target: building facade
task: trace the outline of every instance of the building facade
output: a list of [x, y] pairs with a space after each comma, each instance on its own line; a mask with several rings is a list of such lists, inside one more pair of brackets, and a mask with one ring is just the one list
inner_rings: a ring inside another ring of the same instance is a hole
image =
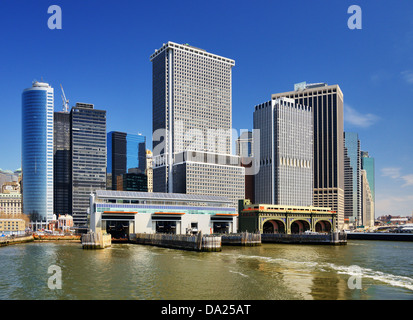
[[19, 193], [0, 193], [0, 214], [13, 215], [22, 214], [22, 203], [21, 194]]
[[76, 106], [71, 109], [71, 132], [72, 130], [71, 142], [72, 156], [71, 154], [72, 169], [71, 173], [72, 179], [71, 183], [72, 197], [72, 214], [75, 227], [80, 228], [88, 228], [88, 220], [89, 198], [91, 192], [97, 190], [106, 188], [106, 159], [107, 155], [106, 144], [106, 111], [94, 109], [94, 104], [76, 103]]
[[[153, 68], [153, 191], [174, 193], [184, 189], [188, 193], [204, 192], [202, 185], [195, 186], [196, 181], [204, 181], [204, 177], [214, 172], [214, 177], [207, 182], [213, 194], [220, 195], [218, 190], [226, 179], [236, 181], [236, 185], [231, 184], [226, 187], [234, 200], [233, 206], [237, 206], [237, 199], [244, 199], [244, 190], [238, 190], [237, 182], [244, 178], [244, 168], [234, 169], [233, 165], [217, 164], [215, 157], [225, 157], [231, 155], [232, 133], [232, 68], [235, 64], [234, 60], [229, 59], [186, 44], [180, 44], [168, 42], [150, 56]], [[191, 157], [191, 162], [183, 165], [182, 156], [186, 151], [205, 153], [209, 153], [210, 157]]]
[[362, 199], [361, 188], [361, 162], [360, 141], [357, 133], [349, 132], [344, 132], [345, 155], [344, 167], [345, 173], [344, 177], [345, 181], [345, 186], [344, 190], [345, 198], [344, 207], [345, 217], [350, 225], [361, 225], [362, 221], [361, 204]]
[[228, 232], [236, 232], [238, 215], [235, 208], [231, 207], [232, 202], [224, 197], [163, 193], [109, 191], [97, 190], [91, 196], [90, 204], [91, 220], [91, 230], [96, 231], [105, 231], [112, 234], [112, 238], [118, 239], [122, 237], [126, 238], [133, 233], [163, 233], [186, 234], [200, 231], [204, 234]]
[[319, 207], [328, 207], [337, 212], [338, 216], [338, 225], [341, 229], [344, 224], [344, 147], [343, 134], [344, 130], [343, 113], [343, 93], [338, 85], [328, 85], [323, 83], [313, 84], [302, 83], [295, 85], [294, 91], [272, 94], [272, 100], [282, 97], [287, 97], [295, 100], [296, 104], [304, 105], [310, 107], [313, 112], [313, 124], [314, 136], [313, 140], [314, 156], [314, 163], [313, 167], [314, 171], [314, 186], [313, 205]]
[[30, 215], [32, 220], [38, 220], [47, 221], [53, 218], [53, 123], [54, 101], [54, 90], [49, 84], [35, 81], [30, 88], [25, 89], [22, 94], [22, 173], [23, 195], [23, 213]]
[[123, 174], [128, 173], [130, 169], [139, 169], [141, 173], [144, 173], [146, 168], [146, 137], [138, 134], [130, 134], [122, 132], [112, 131], [107, 134], [107, 173], [111, 178], [112, 185], [111, 190], [117, 190], [117, 178]]
[[361, 177], [362, 199], [361, 207], [362, 215], [362, 225], [365, 227], [373, 227], [375, 222], [374, 203], [372, 195], [367, 176], [367, 174], [366, 170], [361, 170]]
[[367, 181], [368, 179], [370, 189], [372, 194], [373, 202], [375, 201], [375, 159], [372, 157], [368, 155], [370, 154], [366, 151], [361, 151], [361, 165], [362, 169], [366, 171], [367, 177]]
[[260, 130], [260, 170], [255, 176], [255, 203], [261, 203], [300, 206], [311, 206], [313, 201], [313, 128], [311, 108], [296, 104], [294, 99], [280, 98], [255, 106], [254, 117], [254, 130]]
[[71, 169], [71, 118], [69, 112], [54, 112], [54, 142], [53, 153], [54, 169], [53, 178], [54, 200], [54, 214], [61, 215], [71, 214]]

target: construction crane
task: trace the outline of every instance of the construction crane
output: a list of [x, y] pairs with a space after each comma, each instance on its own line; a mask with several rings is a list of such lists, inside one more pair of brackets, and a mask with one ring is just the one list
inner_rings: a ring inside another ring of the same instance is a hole
[[63, 110], [64, 112], [68, 112], [69, 106], [69, 100], [67, 99], [66, 98], [62, 85], [60, 84], [62, 92], [62, 93], [61, 97], [62, 95], [63, 105]]

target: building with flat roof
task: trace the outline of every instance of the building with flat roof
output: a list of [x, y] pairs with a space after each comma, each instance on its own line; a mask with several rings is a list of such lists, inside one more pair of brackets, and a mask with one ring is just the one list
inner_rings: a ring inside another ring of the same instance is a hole
[[129, 192], [121, 191], [97, 190], [90, 196], [90, 210], [91, 214], [90, 229], [95, 232], [104, 231], [111, 234], [113, 239], [126, 239], [131, 233], [162, 233], [185, 234], [200, 231], [204, 234], [230, 232], [237, 232], [237, 214], [236, 209], [232, 207], [232, 201], [224, 197], [167, 193]]
[[329, 207], [338, 213], [338, 225], [341, 230], [344, 224], [344, 138], [343, 93], [338, 85], [328, 85], [324, 83], [308, 84], [304, 82], [295, 85], [294, 91], [273, 94], [271, 99], [277, 99], [281, 97], [285, 97], [294, 99], [296, 104], [304, 105], [312, 108], [313, 114], [313, 123], [314, 175], [313, 205], [317, 207]]
[[262, 203], [283, 205], [310, 206], [313, 202], [313, 117], [311, 108], [303, 105], [297, 105], [294, 99], [281, 97], [255, 106], [254, 117], [254, 130], [259, 130], [260, 136], [260, 170], [255, 176], [255, 202]]
[[23, 219], [5, 218], [0, 218], [0, 235], [25, 235], [26, 223]]
[[[224, 194], [232, 200], [235, 209], [238, 199], [243, 199], [245, 194], [244, 185], [245, 168], [215, 161], [215, 157], [232, 157], [232, 68], [235, 64], [234, 60], [226, 58], [186, 44], [179, 44], [172, 42], [168, 42], [150, 56], [153, 69], [153, 191], [160, 192], [217, 195]], [[182, 162], [182, 155], [186, 152], [196, 152], [196, 156]], [[205, 154], [209, 154], [206, 161]]]
[[88, 224], [88, 219], [89, 199], [90, 193], [98, 189], [106, 189], [106, 168], [107, 162], [106, 137], [106, 111], [95, 109], [93, 104], [77, 103], [71, 110], [71, 131], [72, 129], [71, 144], [72, 153], [71, 156], [71, 184], [72, 214], [75, 227], [80, 228], [87, 228]]
[[348, 221], [350, 225], [362, 225], [362, 220], [361, 203], [362, 199], [361, 180], [361, 164], [360, 141], [357, 133], [351, 132], [344, 132], [344, 141], [345, 145], [344, 154], [344, 179], [345, 183], [344, 188], [344, 209], [345, 217]]

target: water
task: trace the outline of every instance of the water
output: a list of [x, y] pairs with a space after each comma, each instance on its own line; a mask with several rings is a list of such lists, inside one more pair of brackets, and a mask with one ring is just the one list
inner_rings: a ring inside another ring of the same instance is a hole
[[[194, 299], [201, 300], [213, 299], [218, 300], [321, 300], [392, 299], [413, 300], [413, 242], [349, 241], [346, 246], [264, 244], [258, 247], [223, 247], [223, 252], [201, 253], [130, 244], [116, 244], [104, 250], [83, 250], [80, 243], [44, 242], [9, 246], [0, 248], [0, 299], [18, 300], [51, 299], [67, 299], [84, 300], [89, 299], [190, 300]], [[54, 274], [47, 271], [52, 264], [61, 268], [62, 288], [53, 290], [48, 287], [48, 279]], [[349, 289], [349, 279], [360, 286]]]

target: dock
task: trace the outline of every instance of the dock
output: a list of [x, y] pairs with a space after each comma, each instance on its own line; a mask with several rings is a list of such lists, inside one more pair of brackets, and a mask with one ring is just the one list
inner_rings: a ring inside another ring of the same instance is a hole
[[196, 235], [190, 235], [168, 234], [145, 234], [147, 233], [131, 234], [130, 237], [130, 243], [156, 246], [168, 248], [186, 250], [194, 251], [213, 252], [221, 251], [221, 237], [213, 235], [202, 235], [202, 231]]
[[111, 235], [106, 233], [98, 232], [99, 233], [90, 232], [86, 234], [82, 234], [81, 241], [83, 249], [103, 249], [111, 246]]
[[258, 246], [262, 244], [261, 239], [261, 234], [259, 233], [253, 233], [243, 232], [241, 233], [229, 234], [225, 234], [221, 235], [222, 246], [223, 245], [244, 246]]
[[366, 240], [387, 241], [413, 241], [413, 233], [398, 233], [378, 232], [349, 232], [346, 237], [350, 240]]
[[335, 232], [327, 234], [291, 234], [273, 233], [261, 234], [262, 243], [274, 243], [297, 244], [311, 244], [334, 245], [343, 245], [347, 244], [347, 237], [346, 233], [342, 232]]

